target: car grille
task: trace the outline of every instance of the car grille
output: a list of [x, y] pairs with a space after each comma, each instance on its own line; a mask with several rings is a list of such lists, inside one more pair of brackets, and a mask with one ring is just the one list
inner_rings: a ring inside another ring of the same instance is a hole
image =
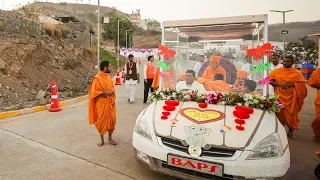
[[158, 166], [169, 171], [172, 171], [193, 176], [200, 178], [214, 180], [223, 180], [236, 179], [236, 178], [230, 175], [228, 175], [224, 174], [223, 177], [216, 176], [200, 172], [186, 169], [181, 168], [173, 166], [168, 165], [167, 163], [162, 161], [158, 161]]
[[[236, 152], [236, 150], [225, 149], [213, 147], [208, 150], [202, 150], [202, 154], [199, 156], [204, 157], [224, 157], [222, 158], [232, 157]], [[162, 137], [160, 137], [161, 140], [164, 145], [173, 149], [184, 152], [188, 154], [188, 147], [182, 145], [181, 141], [168, 138]]]

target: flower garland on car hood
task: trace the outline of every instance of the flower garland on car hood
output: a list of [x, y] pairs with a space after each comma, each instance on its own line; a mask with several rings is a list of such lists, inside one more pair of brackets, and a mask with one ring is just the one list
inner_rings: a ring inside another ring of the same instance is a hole
[[275, 96], [271, 98], [267, 96], [258, 96], [247, 94], [243, 95], [243, 96], [239, 94], [234, 92], [224, 93], [208, 93], [210, 94], [199, 93], [196, 91], [178, 92], [173, 89], [164, 89], [164, 90], [151, 93], [151, 101], [167, 100], [172, 99], [170, 100], [186, 101], [190, 101], [200, 103], [204, 103], [221, 105], [238, 106], [244, 106], [259, 109], [270, 112], [279, 112], [281, 108], [285, 106], [278, 101], [279, 96]]

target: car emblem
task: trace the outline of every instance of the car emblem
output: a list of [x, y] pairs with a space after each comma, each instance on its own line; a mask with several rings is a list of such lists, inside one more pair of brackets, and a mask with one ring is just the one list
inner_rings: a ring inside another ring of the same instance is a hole
[[196, 108], [184, 108], [179, 111], [182, 116], [190, 120], [195, 123], [200, 124], [201, 124], [218, 121], [218, 120], [222, 120], [225, 116], [224, 113], [221, 112], [216, 110], [208, 109], [204, 110]]

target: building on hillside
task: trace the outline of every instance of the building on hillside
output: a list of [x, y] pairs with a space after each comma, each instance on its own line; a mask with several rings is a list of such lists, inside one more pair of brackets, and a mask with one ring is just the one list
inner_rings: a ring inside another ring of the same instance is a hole
[[131, 22], [137, 26], [144, 29], [145, 30], [147, 30], [147, 23], [146, 19], [141, 19], [140, 9], [137, 9], [135, 13], [133, 10], [131, 14], [128, 14], [128, 18], [130, 22]]

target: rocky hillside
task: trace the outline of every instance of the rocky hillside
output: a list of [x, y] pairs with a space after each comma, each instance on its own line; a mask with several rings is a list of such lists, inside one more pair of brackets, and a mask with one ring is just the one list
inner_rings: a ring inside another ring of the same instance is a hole
[[[22, 108], [31, 105], [47, 104], [51, 98], [49, 96], [50, 88], [44, 93], [53, 78], [58, 86], [60, 94], [60, 100], [77, 96], [87, 93], [88, 85], [90, 80], [97, 71], [94, 67], [96, 63], [96, 51], [94, 47], [90, 47], [90, 40], [89, 36], [90, 24], [82, 22], [58, 25], [41, 24], [33, 20], [26, 17], [25, 15], [7, 11], [0, 11], [0, 111]], [[115, 58], [104, 50], [102, 58], [111, 61], [115, 66]]]

